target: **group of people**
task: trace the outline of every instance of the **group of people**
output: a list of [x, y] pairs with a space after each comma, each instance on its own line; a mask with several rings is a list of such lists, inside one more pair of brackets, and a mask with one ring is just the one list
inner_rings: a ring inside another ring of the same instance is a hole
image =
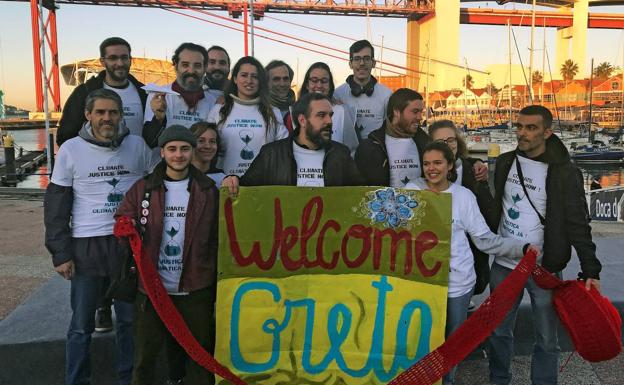
[[[113, 36], [100, 44], [100, 60], [105, 70], [75, 89], [67, 100], [56, 137], [60, 147], [44, 203], [47, 246], [57, 272], [71, 282], [71, 321], [67, 337], [66, 384], [88, 384], [90, 376], [89, 345], [94, 330], [111, 330], [111, 301], [116, 315], [117, 367], [119, 384], [154, 384], [157, 355], [164, 346], [168, 365], [168, 384], [212, 384], [215, 378], [187, 357], [165, 328], [141, 285], [133, 303], [110, 298], [109, 283], [127, 249], [112, 236], [115, 217], [131, 217], [141, 231], [144, 249], [158, 271], [163, 284], [194, 336], [209, 352], [214, 349], [214, 303], [216, 295], [218, 188], [223, 186], [235, 197], [240, 186], [282, 185], [299, 186], [384, 186], [427, 190], [452, 194], [452, 228], [446, 333], [447, 337], [465, 321], [471, 296], [501, 283], [529, 248], [539, 253], [539, 264], [558, 275], [569, 262], [573, 245], [581, 262], [581, 278], [598, 289], [601, 266], [595, 254], [580, 172], [572, 163], [565, 147], [552, 130], [552, 113], [541, 105], [522, 108], [516, 121], [517, 149], [497, 158], [492, 195], [488, 182], [488, 168], [483, 162], [469, 158], [463, 137], [452, 121], [442, 120], [423, 126], [423, 96], [407, 87], [392, 92], [370, 74], [375, 65], [374, 48], [367, 40], [356, 41], [349, 49], [349, 65], [353, 72], [337, 89], [329, 66], [317, 61], [306, 72], [298, 98], [290, 88], [294, 71], [284, 62], [276, 59], [265, 66], [249, 55], [238, 60], [230, 71], [230, 58], [224, 47], [182, 43], [171, 58], [177, 79], [161, 91], [147, 93], [130, 73], [131, 47], [125, 40]], [[558, 348], [552, 294], [529, 280], [526, 289], [531, 297], [536, 335], [531, 377], [533, 385], [557, 384]], [[510, 384], [514, 324], [521, 297], [490, 339], [490, 384]], [[444, 378], [444, 384], [453, 384], [455, 369]]]

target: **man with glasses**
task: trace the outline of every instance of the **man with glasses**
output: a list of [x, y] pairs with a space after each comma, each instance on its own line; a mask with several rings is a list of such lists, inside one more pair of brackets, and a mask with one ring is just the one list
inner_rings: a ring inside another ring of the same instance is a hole
[[361, 40], [354, 43], [349, 49], [350, 59], [349, 66], [353, 70], [353, 74], [348, 76], [345, 83], [340, 86], [336, 89], [334, 94], [336, 98], [340, 100], [351, 108], [356, 112], [356, 128], [360, 141], [367, 138], [370, 133], [383, 125], [388, 99], [392, 93], [389, 88], [377, 82], [377, 79], [371, 75], [372, 70], [376, 64], [374, 57], [374, 49], [370, 42], [366, 40]]
[[96, 76], [75, 88], [65, 103], [57, 134], [56, 141], [59, 146], [67, 140], [77, 136], [86, 119], [84, 114], [86, 97], [92, 91], [103, 88], [109, 89], [117, 93], [122, 99], [124, 108], [123, 112], [125, 123], [132, 135], [142, 135], [144, 110], [147, 98], [146, 92], [142, 88], [143, 84], [130, 74], [131, 60], [131, 47], [127, 41], [118, 37], [111, 37], [104, 40], [100, 45], [100, 63], [105, 69]]

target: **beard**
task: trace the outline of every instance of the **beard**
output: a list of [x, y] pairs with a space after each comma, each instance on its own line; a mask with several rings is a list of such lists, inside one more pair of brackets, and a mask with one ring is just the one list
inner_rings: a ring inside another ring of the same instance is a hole
[[189, 166], [191, 163], [191, 158], [190, 158], [183, 164], [179, 164], [179, 162], [173, 162], [166, 159], [165, 158], [165, 162], [168, 168], [172, 170], [177, 172], [181, 172], [189, 168]]
[[[206, 80], [208, 85], [210, 89], [222, 89], [227, 79], [227, 78], [226, 74], [222, 71], [218, 69], [216, 69], [206, 74]], [[216, 77], [213, 76], [217, 74], [222, 76]]]
[[[107, 66], [105, 67], [107, 75], [112, 79], [115, 81], [119, 82], [126, 81], [128, 76], [130, 67], [125, 65], [115, 68], [112, 66]], [[116, 72], [121, 70], [124, 72], [123, 76], [118, 76]]]
[[[182, 82], [181, 84], [185, 90], [190, 91], [196, 91], [200, 89], [201, 87], [200, 77], [198, 75], [194, 74], [184, 74], [182, 78]], [[187, 82], [190, 78], [196, 81], [192, 83]]]
[[[331, 140], [331, 135], [333, 132], [331, 124], [316, 132], [306, 131], [306, 138], [317, 146], [322, 147], [326, 144]], [[326, 139], [323, 135], [324, 132], [329, 132], [329, 138]], [[308, 125], [311, 126], [310, 122], [308, 120]]]

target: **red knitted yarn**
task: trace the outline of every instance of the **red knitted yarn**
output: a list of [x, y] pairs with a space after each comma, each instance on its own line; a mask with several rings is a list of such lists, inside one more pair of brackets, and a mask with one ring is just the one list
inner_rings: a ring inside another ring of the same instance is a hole
[[244, 381], [214, 359], [214, 357], [203, 348], [191, 333], [182, 317], [175, 307], [164, 287], [155, 267], [143, 251], [141, 238], [129, 217], [119, 217], [115, 223], [114, 232], [115, 237], [128, 237], [131, 246], [142, 283], [155, 310], [169, 331], [175, 339], [185, 350], [190, 358], [209, 371], [237, 385], [247, 385]]
[[439, 347], [428, 354], [415, 364], [391, 381], [388, 385], [429, 385], [440, 379], [469, 354], [484, 340], [489, 336], [505, 317], [517, 299], [536, 263], [536, 253], [528, 251], [518, 265], [471, 316]]
[[621, 342], [622, 336], [622, 320], [617, 310], [606, 297], [602, 296], [593, 285], [589, 291], [585, 288], [585, 282], [571, 280], [561, 281], [540, 266], [536, 266], [533, 272], [533, 278], [540, 287], [554, 290], [553, 299], [554, 305], [561, 321], [570, 336], [579, 355], [590, 362], [598, 362], [615, 358], [622, 350]]

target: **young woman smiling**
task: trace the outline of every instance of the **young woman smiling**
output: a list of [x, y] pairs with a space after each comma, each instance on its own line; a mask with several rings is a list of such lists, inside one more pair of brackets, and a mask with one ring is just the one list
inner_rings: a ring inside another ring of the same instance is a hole
[[240, 59], [234, 66], [232, 72], [232, 80], [224, 94], [224, 104], [216, 104], [209, 115], [208, 121], [216, 123], [222, 142], [220, 164], [227, 175], [243, 175], [264, 144], [287, 137], [288, 132], [283, 124], [280, 111], [276, 108], [271, 107], [268, 95], [268, 84], [266, 72], [260, 62], [249, 55]]
[[[469, 301], [472, 295], [476, 279], [474, 267], [474, 258], [468, 241], [468, 235], [478, 249], [490, 254], [503, 255], [520, 258], [529, 246], [539, 253], [539, 249], [535, 247], [510, 238], [503, 238], [491, 232], [480, 212], [475, 196], [471, 191], [460, 185], [451, 181], [456, 178], [455, 169], [455, 160], [452, 151], [447, 144], [441, 141], [436, 141], [427, 145], [423, 152], [423, 162], [424, 178], [417, 179], [415, 183], [408, 183], [407, 188], [432, 191], [436, 193], [450, 193], [452, 197], [452, 224], [450, 266], [448, 289], [447, 316], [445, 335], [449, 336], [466, 320]], [[454, 383], [455, 368], [443, 380], [443, 385], [450, 385]]]
[[[442, 141], [446, 143], [452, 151], [455, 158], [455, 164], [456, 178], [452, 181], [470, 190], [476, 197], [479, 209], [491, 230], [496, 231], [498, 225], [493, 218], [494, 201], [487, 181], [478, 181], [475, 174], [473, 165], [478, 159], [469, 158], [466, 144], [463, 137], [452, 121], [448, 120], [440, 120], [429, 125], [428, 133], [433, 141]], [[479, 294], [483, 292], [489, 283], [489, 256], [476, 248], [472, 242], [470, 244], [475, 260], [475, 268], [477, 276], [477, 280], [475, 286], [474, 294]]]
[[225, 176], [222, 170], [216, 167], [219, 151], [219, 144], [220, 140], [217, 128], [214, 123], [202, 122], [196, 122], [189, 129], [197, 139], [197, 145], [194, 151], [192, 162], [193, 166], [200, 170], [215, 181], [217, 187], [220, 187], [222, 181]]
[[332, 102], [333, 115], [332, 118], [332, 135], [331, 139], [346, 145], [351, 150], [352, 157], [359, 143], [355, 129], [355, 112], [346, 105], [337, 103], [333, 96], [335, 87], [332, 74], [328, 65], [323, 62], [316, 62], [309, 67], [304, 77], [303, 86], [300, 91], [299, 98], [309, 93], [319, 93], [328, 96]]

